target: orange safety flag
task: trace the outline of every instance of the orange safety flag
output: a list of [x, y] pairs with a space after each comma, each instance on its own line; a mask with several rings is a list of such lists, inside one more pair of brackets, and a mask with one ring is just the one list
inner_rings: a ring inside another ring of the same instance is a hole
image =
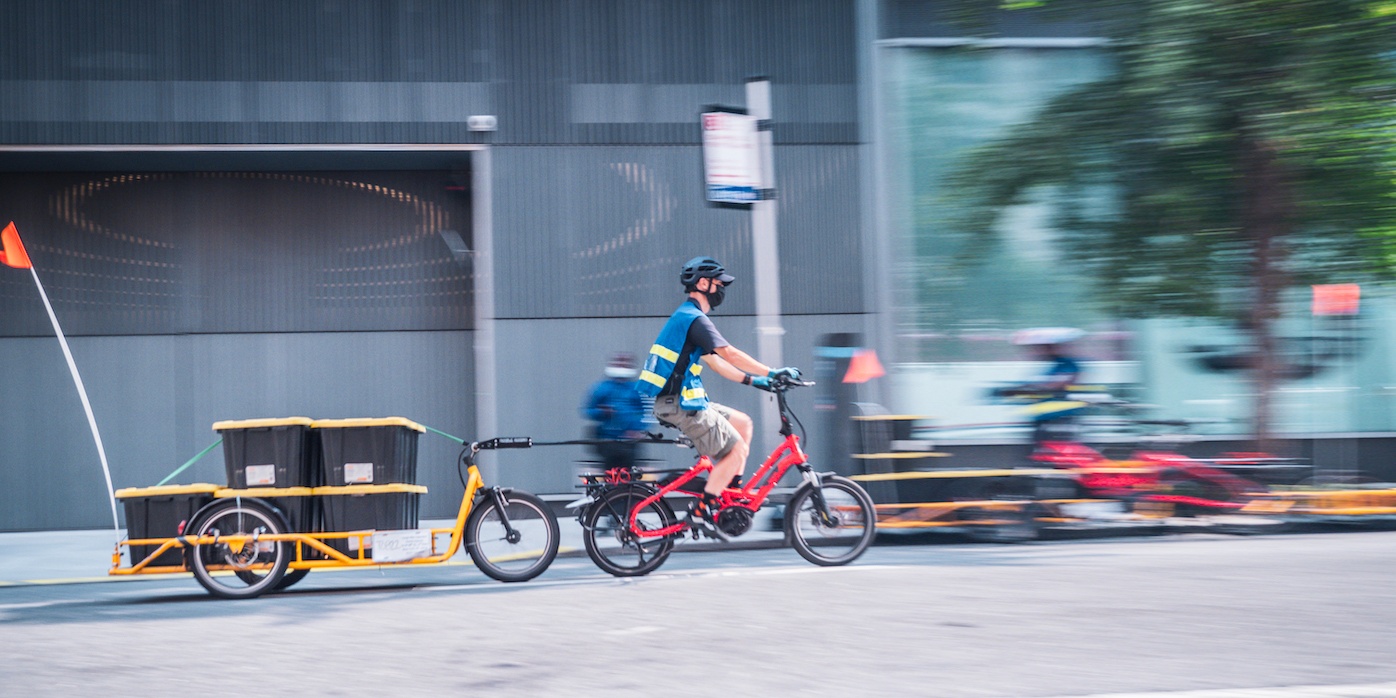
[[1322, 315], [1354, 315], [1358, 313], [1360, 298], [1360, 284], [1345, 284], [1313, 285], [1312, 314], [1317, 316]]
[[880, 363], [874, 350], [870, 349], [860, 349], [854, 353], [842, 382], [847, 383], [864, 383], [874, 378], [884, 376], [886, 372]]
[[3, 251], [0, 251], [0, 262], [14, 268], [19, 268], [23, 269], [32, 268], [32, 264], [22, 243], [14, 223], [10, 222], [0, 233], [0, 243], [3, 247]]

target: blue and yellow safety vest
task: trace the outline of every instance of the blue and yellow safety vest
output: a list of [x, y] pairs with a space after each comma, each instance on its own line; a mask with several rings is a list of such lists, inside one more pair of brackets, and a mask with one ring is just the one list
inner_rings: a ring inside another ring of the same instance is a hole
[[[642, 395], [655, 397], [664, 389], [678, 362], [680, 354], [686, 343], [690, 326], [703, 312], [692, 303], [685, 301], [669, 318], [652, 347], [637, 381], [636, 390]], [[696, 411], [706, 409], [708, 400], [700, 378], [702, 367], [700, 360], [703, 354], [702, 347], [695, 347], [689, 356], [688, 367], [681, 385], [680, 404], [683, 409]]]

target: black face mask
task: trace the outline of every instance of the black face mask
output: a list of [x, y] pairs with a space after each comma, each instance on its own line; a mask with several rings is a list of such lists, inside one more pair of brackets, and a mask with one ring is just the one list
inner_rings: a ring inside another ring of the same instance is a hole
[[715, 309], [722, 304], [725, 297], [725, 286], [719, 286], [713, 291], [707, 292], [706, 295], [711, 309]]

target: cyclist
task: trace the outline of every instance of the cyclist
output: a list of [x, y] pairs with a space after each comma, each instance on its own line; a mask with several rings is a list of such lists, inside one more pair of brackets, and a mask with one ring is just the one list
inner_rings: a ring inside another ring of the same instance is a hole
[[583, 416], [594, 423], [593, 437], [598, 441], [592, 446], [607, 469], [631, 467], [636, 457], [638, 444], [635, 440], [643, 437], [648, 426], [643, 398], [635, 389], [635, 379], [638, 374], [634, 355], [628, 352], [618, 352], [613, 354], [604, 370], [605, 377], [593, 385], [582, 407]]
[[1017, 345], [1030, 347], [1035, 359], [1049, 363], [1039, 375], [1029, 382], [995, 390], [995, 394], [1006, 397], [1025, 397], [1034, 401], [1026, 410], [1031, 416], [1033, 427], [1033, 446], [1070, 432], [1072, 418], [1078, 416], [1088, 403], [1073, 399], [1071, 393], [1082, 373], [1080, 363], [1068, 353], [1067, 345], [1085, 335], [1082, 331], [1072, 328], [1055, 328], [1024, 329], [1015, 334], [1013, 341]]
[[689, 511], [690, 523], [707, 522], [710, 533], [723, 538], [714, 521], [718, 495], [744, 470], [754, 426], [749, 415], [709, 400], [700, 377], [704, 363], [721, 377], [766, 390], [776, 377], [798, 378], [801, 372], [791, 367], [772, 369], [725, 341], [707, 315], [724, 301], [726, 287], [736, 280], [712, 257], [695, 257], [684, 264], [679, 277], [688, 298], [675, 310], [658, 335], [636, 384], [638, 392], [655, 398], [654, 414], [661, 422], [673, 425], [692, 441], [699, 454], [707, 456], [715, 463], [700, 498]]

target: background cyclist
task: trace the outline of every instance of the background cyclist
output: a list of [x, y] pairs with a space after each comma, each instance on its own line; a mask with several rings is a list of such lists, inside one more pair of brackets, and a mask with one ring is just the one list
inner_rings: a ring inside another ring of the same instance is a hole
[[1035, 378], [1025, 383], [997, 389], [996, 394], [1006, 397], [1024, 397], [1033, 399], [1033, 403], [1026, 410], [1032, 421], [1034, 447], [1046, 441], [1057, 440], [1072, 433], [1072, 422], [1088, 404], [1072, 398], [1071, 390], [1080, 380], [1082, 369], [1079, 361], [1072, 356], [1069, 345], [1086, 334], [1079, 329], [1060, 327], [1023, 329], [1014, 335], [1014, 344], [1027, 347], [1037, 359], [1047, 364]]
[[705, 520], [714, 534], [721, 537], [713, 521], [717, 497], [744, 469], [754, 428], [750, 416], [709, 400], [700, 377], [704, 364], [724, 378], [766, 390], [777, 375], [797, 379], [801, 372], [791, 367], [772, 369], [727, 342], [706, 315], [723, 303], [726, 287], [735, 280], [720, 263], [709, 257], [695, 257], [682, 266], [680, 280], [688, 297], [674, 312], [663, 327], [648, 356], [636, 386], [640, 393], [655, 397], [654, 414], [661, 421], [674, 425], [693, 441], [697, 451], [715, 461], [703, 493], [690, 511], [690, 521]]
[[649, 426], [642, 397], [635, 389], [635, 379], [638, 374], [634, 355], [628, 352], [616, 352], [610, 359], [604, 371], [605, 377], [591, 387], [581, 409], [583, 416], [593, 422], [594, 430], [591, 436], [599, 441], [592, 447], [607, 469], [631, 467], [637, 457], [638, 444], [636, 440], [644, 437]]

